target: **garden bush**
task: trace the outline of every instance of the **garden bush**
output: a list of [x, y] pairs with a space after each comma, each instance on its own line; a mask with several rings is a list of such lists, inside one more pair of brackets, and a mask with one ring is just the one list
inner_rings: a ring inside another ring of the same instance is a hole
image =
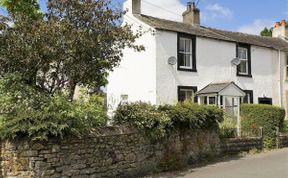
[[234, 138], [237, 134], [237, 125], [236, 120], [227, 116], [227, 114], [224, 114], [224, 118], [223, 123], [222, 121], [219, 125], [220, 131], [220, 135], [219, 133], [220, 138]]
[[263, 129], [263, 135], [264, 147], [267, 148], [273, 148], [276, 144], [276, 127], [283, 128], [283, 124], [285, 116], [285, 110], [281, 108], [275, 106], [267, 105], [252, 105], [244, 104], [242, 105], [241, 106], [241, 127], [244, 132], [253, 132], [258, 133], [260, 127], [264, 128]]
[[189, 130], [200, 130], [213, 129], [218, 130], [218, 123], [223, 120], [223, 111], [215, 107], [209, 106], [200, 106], [189, 102], [179, 103], [175, 106], [171, 105], [165, 105], [157, 107], [150, 104], [138, 102], [128, 104], [120, 105], [116, 111], [114, 116], [114, 120], [115, 124], [130, 124], [134, 126], [145, 133], [148, 137], [154, 141], [160, 139], [169, 137], [173, 133], [177, 132], [181, 132]]
[[100, 100], [97, 96], [93, 96], [88, 99], [81, 98], [77, 101], [69, 102], [66, 98], [63, 93], [59, 92], [52, 96], [26, 83], [26, 80], [19, 75], [15, 74], [8, 74], [0, 78], [0, 137], [3, 139], [7, 139], [28, 138], [34, 141], [40, 141], [49, 139], [51, 137], [58, 137], [62, 138], [67, 135], [71, 135], [81, 137], [88, 133], [94, 127], [105, 125], [107, 121], [107, 117]]
[[119, 106], [118, 107], [118, 108], [115, 112], [114, 119], [113, 119], [115, 124], [128, 124], [134, 127], [135, 127], [144, 133], [147, 137], [153, 141], [159, 140], [167, 136], [168, 135], [167, 131], [169, 130], [168, 128], [170, 127], [171, 121], [167, 114], [163, 112], [158, 111], [156, 107], [150, 104], [141, 102], [135, 102], [137, 103], [132, 103], [128, 104], [126, 103]]
[[218, 123], [222, 122], [223, 120], [223, 111], [215, 106], [211, 106], [199, 105], [186, 101], [185, 101], [174, 106], [170, 105], [159, 106], [158, 110], [165, 112], [171, 119], [172, 124], [173, 128], [177, 130], [202, 129], [218, 129]]
[[283, 125], [283, 129], [280, 131], [286, 134], [288, 134], [288, 120], [285, 120]]

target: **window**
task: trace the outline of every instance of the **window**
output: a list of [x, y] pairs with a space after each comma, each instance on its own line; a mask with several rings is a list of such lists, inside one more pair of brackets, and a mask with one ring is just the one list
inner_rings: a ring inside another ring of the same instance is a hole
[[128, 101], [128, 95], [127, 94], [123, 94], [119, 97], [121, 98], [121, 103], [127, 103]]
[[246, 95], [242, 98], [242, 103], [249, 104], [253, 104], [253, 91], [251, 90], [242, 90], [244, 91]]
[[197, 87], [193, 86], [178, 86], [178, 101], [182, 102], [186, 100], [190, 100], [196, 103], [197, 103], [197, 97], [195, 95], [197, 91]]
[[246, 76], [251, 77], [251, 61], [250, 46], [248, 45], [238, 45], [237, 48], [237, 58], [239, 58], [240, 62], [240, 63], [237, 67], [237, 75], [240, 76]]
[[216, 97], [208, 97], [209, 105], [216, 105]]
[[179, 34], [178, 35], [178, 70], [189, 71], [196, 71], [196, 51], [195, 49], [196, 45], [195, 40], [196, 42], [196, 37], [187, 35]]
[[272, 105], [272, 98], [268, 98], [264, 97], [265, 98], [258, 98], [258, 103], [261, 104], [265, 104]]

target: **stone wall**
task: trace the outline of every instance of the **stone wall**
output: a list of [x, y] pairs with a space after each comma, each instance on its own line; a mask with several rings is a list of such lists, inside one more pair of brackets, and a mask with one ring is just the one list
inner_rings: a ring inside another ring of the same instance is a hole
[[244, 151], [248, 151], [252, 149], [256, 148], [260, 150], [263, 148], [263, 142], [261, 137], [255, 137], [251, 138], [231, 138], [222, 140], [221, 145], [221, 152], [224, 154], [229, 154], [238, 153]]
[[3, 141], [1, 145], [1, 169], [3, 177], [18, 178], [36, 178], [45, 177], [49, 178], [58, 177], [68, 178], [109, 177], [134, 177], [144, 175], [156, 170], [163, 170], [194, 163], [198, 161], [203, 156], [212, 156], [219, 153], [219, 139], [217, 133], [206, 131], [201, 131], [188, 133], [180, 135], [176, 135], [168, 141], [159, 143], [152, 143], [135, 131], [117, 128], [106, 128], [83, 139], [68, 138], [63, 140], [53, 139], [47, 142], [39, 143], [32, 143], [25, 140], [12, 141]]
[[277, 145], [278, 143], [277, 147], [279, 148], [283, 148], [288, 147], [288, 135], [280, 135], [282, 134], [278, 135]]

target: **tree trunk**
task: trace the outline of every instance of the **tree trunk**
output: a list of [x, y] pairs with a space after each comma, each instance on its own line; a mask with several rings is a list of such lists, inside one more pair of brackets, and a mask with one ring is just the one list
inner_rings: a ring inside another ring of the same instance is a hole
[[69, 92], [68, 99], [69, 101], [73, 101], [76, 87], [77, 85], [77, 83], [72, 80], [69, 82], [69, 88], [68, 86], [69, 91], [67, 92]]

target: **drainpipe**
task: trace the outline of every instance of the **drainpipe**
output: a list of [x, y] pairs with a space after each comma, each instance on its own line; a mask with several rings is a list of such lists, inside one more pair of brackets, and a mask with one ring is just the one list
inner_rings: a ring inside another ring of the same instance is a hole
[[279, 104], [281, 108], [283, 107], [282, 96], [282, 72], [281, 68], [282, 70], [281, 63], [281, 51], [279, 48], [278, 53], [279, 67]]

